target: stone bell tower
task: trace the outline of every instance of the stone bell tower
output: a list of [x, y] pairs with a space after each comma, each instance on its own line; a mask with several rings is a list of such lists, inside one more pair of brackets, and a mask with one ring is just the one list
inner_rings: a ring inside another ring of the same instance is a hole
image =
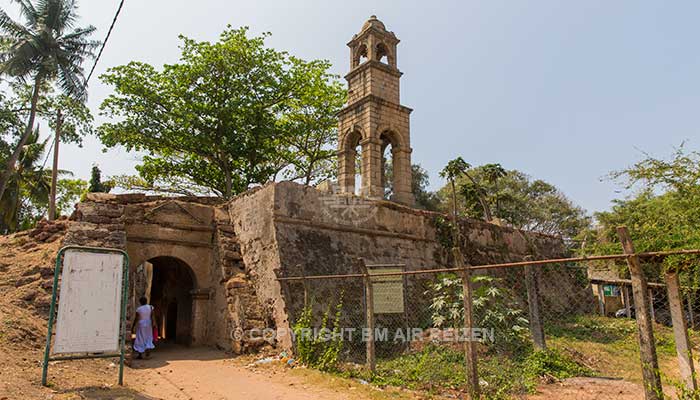
[[347, 44], [350, 49], [350, 71], [345, 77], [349, 84], [347, 105], [338, 113], [339, 123], [339, 148], [338, 153], [340, 190], [345, 193], [355, 193], [355, 175], [357, 147], [361, 146], [361, 182], [360, 195], [372, 198], [384, 198], [384, 154], [387, 147], [391, 145], [392, 176], [392, 193], [391, 200], [408, 205], [413, 205], [414, 201], [411, 189], [411, 155], [409, 123], [410, 108], [400, 105], [399, 85], [402, 74], [397, 67], [397, 46], [399, 39], [391, 32], [386, 30], [385, 25], [372, 15], [359, 32]]

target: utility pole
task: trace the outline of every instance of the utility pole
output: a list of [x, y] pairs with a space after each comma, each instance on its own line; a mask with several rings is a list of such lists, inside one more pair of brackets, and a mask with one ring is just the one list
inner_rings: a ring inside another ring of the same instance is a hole
[[60, 137], [63, 120], [62, 112], [60, 109], [57, 111], [56, 124], [53, 164], [51, 186], [49, 204], [48, 220], [51, 221], [56, 218], [56, 208], [57, 186], [57, 179]]

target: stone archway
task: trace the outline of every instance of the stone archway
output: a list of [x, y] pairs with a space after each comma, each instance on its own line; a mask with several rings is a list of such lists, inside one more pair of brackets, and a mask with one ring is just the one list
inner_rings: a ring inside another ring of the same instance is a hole
[[194, 334], [194, 306], [193, 298], [194, 290], [197, 286], [195, 276], [191, 268], [183, 261], [177, 258], [169, 256], [160, 256], [147, 260], [152, 267], [151, 281], [149, 285], [150, 289], [148, 296], [155, 310], [154, 317], [158, 327], [160, 337], [169, 342], [186, 345], [192, 345]]

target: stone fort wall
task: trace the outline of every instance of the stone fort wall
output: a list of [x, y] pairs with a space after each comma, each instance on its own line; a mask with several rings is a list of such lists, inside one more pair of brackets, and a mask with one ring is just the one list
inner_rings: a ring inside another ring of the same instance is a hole
[[[131, 289], [132, 303], [141, 295], [138, 265], [155, 257], [173, 257], [189, 266], [195, 284], [190, 293], [192, 299], [191, 344], [215, 346], [245, 353], [269, 343], [246, 333], [266, 327], [287, 329], [303, 307], [303, 291], [299, 284], [282, 284], [275, 278], [284, 276], [357, 273], [356, 258], [363, 258], [367, 264], [388, 263], [404, 263], [407, 270], [423, 270], [451, 266], [448, 252], [440, 242], [442, 234], [435, 222], [440, 214], [417, 210], [386, 201], [362, 200], [353, 196], [333, 194], [290, 182], [281, 182], [251, 190], [226, 203], [210, 198], [171, 198], [154, 196], [93, 194], [77, 206], [64, 243], [125, 249], [131, 258]], [[475, 220], [462, 220], [463, 250], [467, 262], [473, 265], [523, 260], [526, 256], [548, 258], [565, 256], [566, 250], [561, 240], [548, 236], [523, 232]], [[334, 298], [343, 290], [348, 304], [360, 304], [362, 295], [361, 280], [331, 280], [320, 282], [314, 294], [321, 297]], [[406, 293], [408, 301], [419, 301], [421, 288], [408, 285]], [[581, 296], [578, 292], [562, 290], [550, 296], [566, 303], [566, 296]], [[291, 347], [291, 337], [280, 336], [271, 344], [284, 348]], [[558, 282], [563, 289], [568, 282]]]

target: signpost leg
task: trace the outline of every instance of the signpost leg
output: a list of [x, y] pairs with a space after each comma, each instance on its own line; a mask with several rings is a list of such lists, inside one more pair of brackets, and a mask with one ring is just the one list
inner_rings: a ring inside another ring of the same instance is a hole
[[52, 289], [52, 297], [50, 306], [47, 338], [44, 356], [42, 375], [42, 386], [47, 386], [48, 369], [52, 335], [56, 304], [57, 291], [58, 287], [58, 279], [60, 271], [61, 257], [64, 249], [61, 249], [58, 254], [56, 259], [53, 284]]
[[125, 341], [126, 337], [130, 332], [128, 329], [126, 317], [126, 307], [128, 299], [129, 273], [129, 265], [128, 256], [125, 255], [124, 259], [123, 270], [122, 298], [121, 317], [122, 333], [120, 347], [120, 358], [118, 382], [121, 387], [123, 384], [123, 376], [125, 356]]

